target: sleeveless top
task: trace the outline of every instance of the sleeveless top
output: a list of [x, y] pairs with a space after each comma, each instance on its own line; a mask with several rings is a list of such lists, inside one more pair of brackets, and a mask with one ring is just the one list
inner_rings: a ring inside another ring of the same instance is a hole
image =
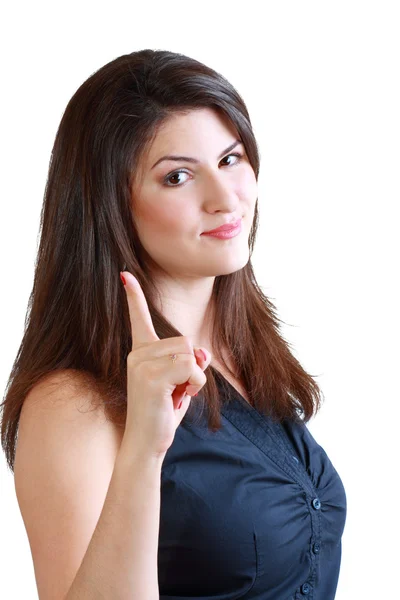
[[341, 479], [323, 448], [317, 443], [303, 422], [287, 421], [279, 423], [264, 415], [249, 404], [226, 379], [217, 377], [217, 383], [223, 398], [220, 432], [209, 432], [206, 417], [191, 421], [187, 416], [196, 406], [193, 399], [164, 458], [161, 473], [161, 500], [158, 557], [159, 600], [334, 600], [341, 562], [341, 540], [346, 518], [346, 495]]

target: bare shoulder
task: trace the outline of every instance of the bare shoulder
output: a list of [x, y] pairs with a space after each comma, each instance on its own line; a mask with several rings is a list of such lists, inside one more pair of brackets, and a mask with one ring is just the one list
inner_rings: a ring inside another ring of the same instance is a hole
[[66, 369], [49, 373], [37, 382], [28, 393], [24, 401], [22, 408], [21, 415], [33, 411], [37, 413], [38, 411], [49, 414], [59, 411], [63, 411], [63, 416], [78, 419], [80, 414], [86, 413], [90, 415], [92, 419], [101, 422], [105, 420], [104, 406], [95, 395], [82, 373], [77, 370], [71, 369]]
[[23, 446], [27, 439], [45, 440], [58, 447], [63, 437], [67, 443], [86, 443], [90, 441], [104, 445], [107, 439], [113, 456], [117, 453], [123, 438], [124, 428], [117, 425], [108, 420], [104, 409], [104, 404], [96, 395], [81, 372], [70, 369], [49, 374], [34, 385], [25, 398], [20, 414], [16, 458], [16, 462], [21, 454]]

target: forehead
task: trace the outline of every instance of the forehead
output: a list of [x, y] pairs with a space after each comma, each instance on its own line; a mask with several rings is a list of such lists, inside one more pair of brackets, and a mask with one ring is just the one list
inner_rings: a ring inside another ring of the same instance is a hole
[[175, 149], [180, 152], [194, 147], [214, 145], [214, 141], [219, 144], [229, 143], [232, 136], [237, 136], [237, 131], [226, 115], [216, 110], [209, 108], [203, 108], [184, 113], [177, 113], [167, 118], [159, 128], [150, 146], [147, 158], [148, 163], [157, 159], [164, 150], [168, 152]]

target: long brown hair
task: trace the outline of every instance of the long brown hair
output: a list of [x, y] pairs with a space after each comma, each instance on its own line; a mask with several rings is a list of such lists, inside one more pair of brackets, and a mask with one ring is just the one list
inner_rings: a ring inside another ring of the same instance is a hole
[[[157, 289], [149, 274], [151, 259], [139, 242], [132, 207], [132, 186], [142, 158], [165, 120], [171, 115], [208, 107], [228, 118], [238, 131], [257, 179], [259, 172], [259, 152], [247, 109], [241, 96], [223, 76], [200, 62], [181, 54], [168, 51], [145, 49], [116, 58], [92, 74], [79, 88], [69, 101], [58, 128], [51, 156], [40, 223], [41, 236], [23, 338], [10, 375], [2, 405], [1, 441], [9, 467], [13, 472], [20, 411], [27, 393], [40, 379], [53, 372], [73, 369], [105, 410], [106, 418], [123, 428], [126, 420], [127, 355], [131, 350], [131, 329], [125, 291], [118, 276], [121, 270], [129, 270], [138, 280], [146, 296], [155, 329], [160, 339], [182, 335], [156, 308]], [[252, 405], [274, 419], [301, 419], [306, 423], [320, 408], [321, 392], [317, 384], [298, 362], [280, 332], [276, 308], [258, 287], [250, 259], [245, 267], [234, 273], [215, 277], [212, 295], [215, 311], [212, 346], [213, 353], [244, 385]], [[217, 384], [219, 373], [210, 365], [206, 371], [207, 381], [201, 392], [208, 414], [208, 426], [213, 432], [221, 427], [221, 400]], [[250, 258], [253, 251], [258, 224], [257, 199], [249, 242]], [[227, 347], [232, 352], [235, 374], [230, 370], [222, 354]]]

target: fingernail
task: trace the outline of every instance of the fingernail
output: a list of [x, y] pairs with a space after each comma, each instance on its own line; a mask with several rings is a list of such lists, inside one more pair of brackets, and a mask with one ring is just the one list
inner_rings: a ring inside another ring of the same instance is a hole
[[202, 357], [205, 362], [207, 360], [207, 358], [204, 351], [199, 348], [195, 348], [195, 354], [198, 354], [200, 359]]
[[126, 285], [126, 281], [124, 277], [120, 271], [120, 277], [123, 284]]
[[178, 406], [178, 409], [180, 409], [182, 405], [182, 402], [184, 401], [181, 401]]

